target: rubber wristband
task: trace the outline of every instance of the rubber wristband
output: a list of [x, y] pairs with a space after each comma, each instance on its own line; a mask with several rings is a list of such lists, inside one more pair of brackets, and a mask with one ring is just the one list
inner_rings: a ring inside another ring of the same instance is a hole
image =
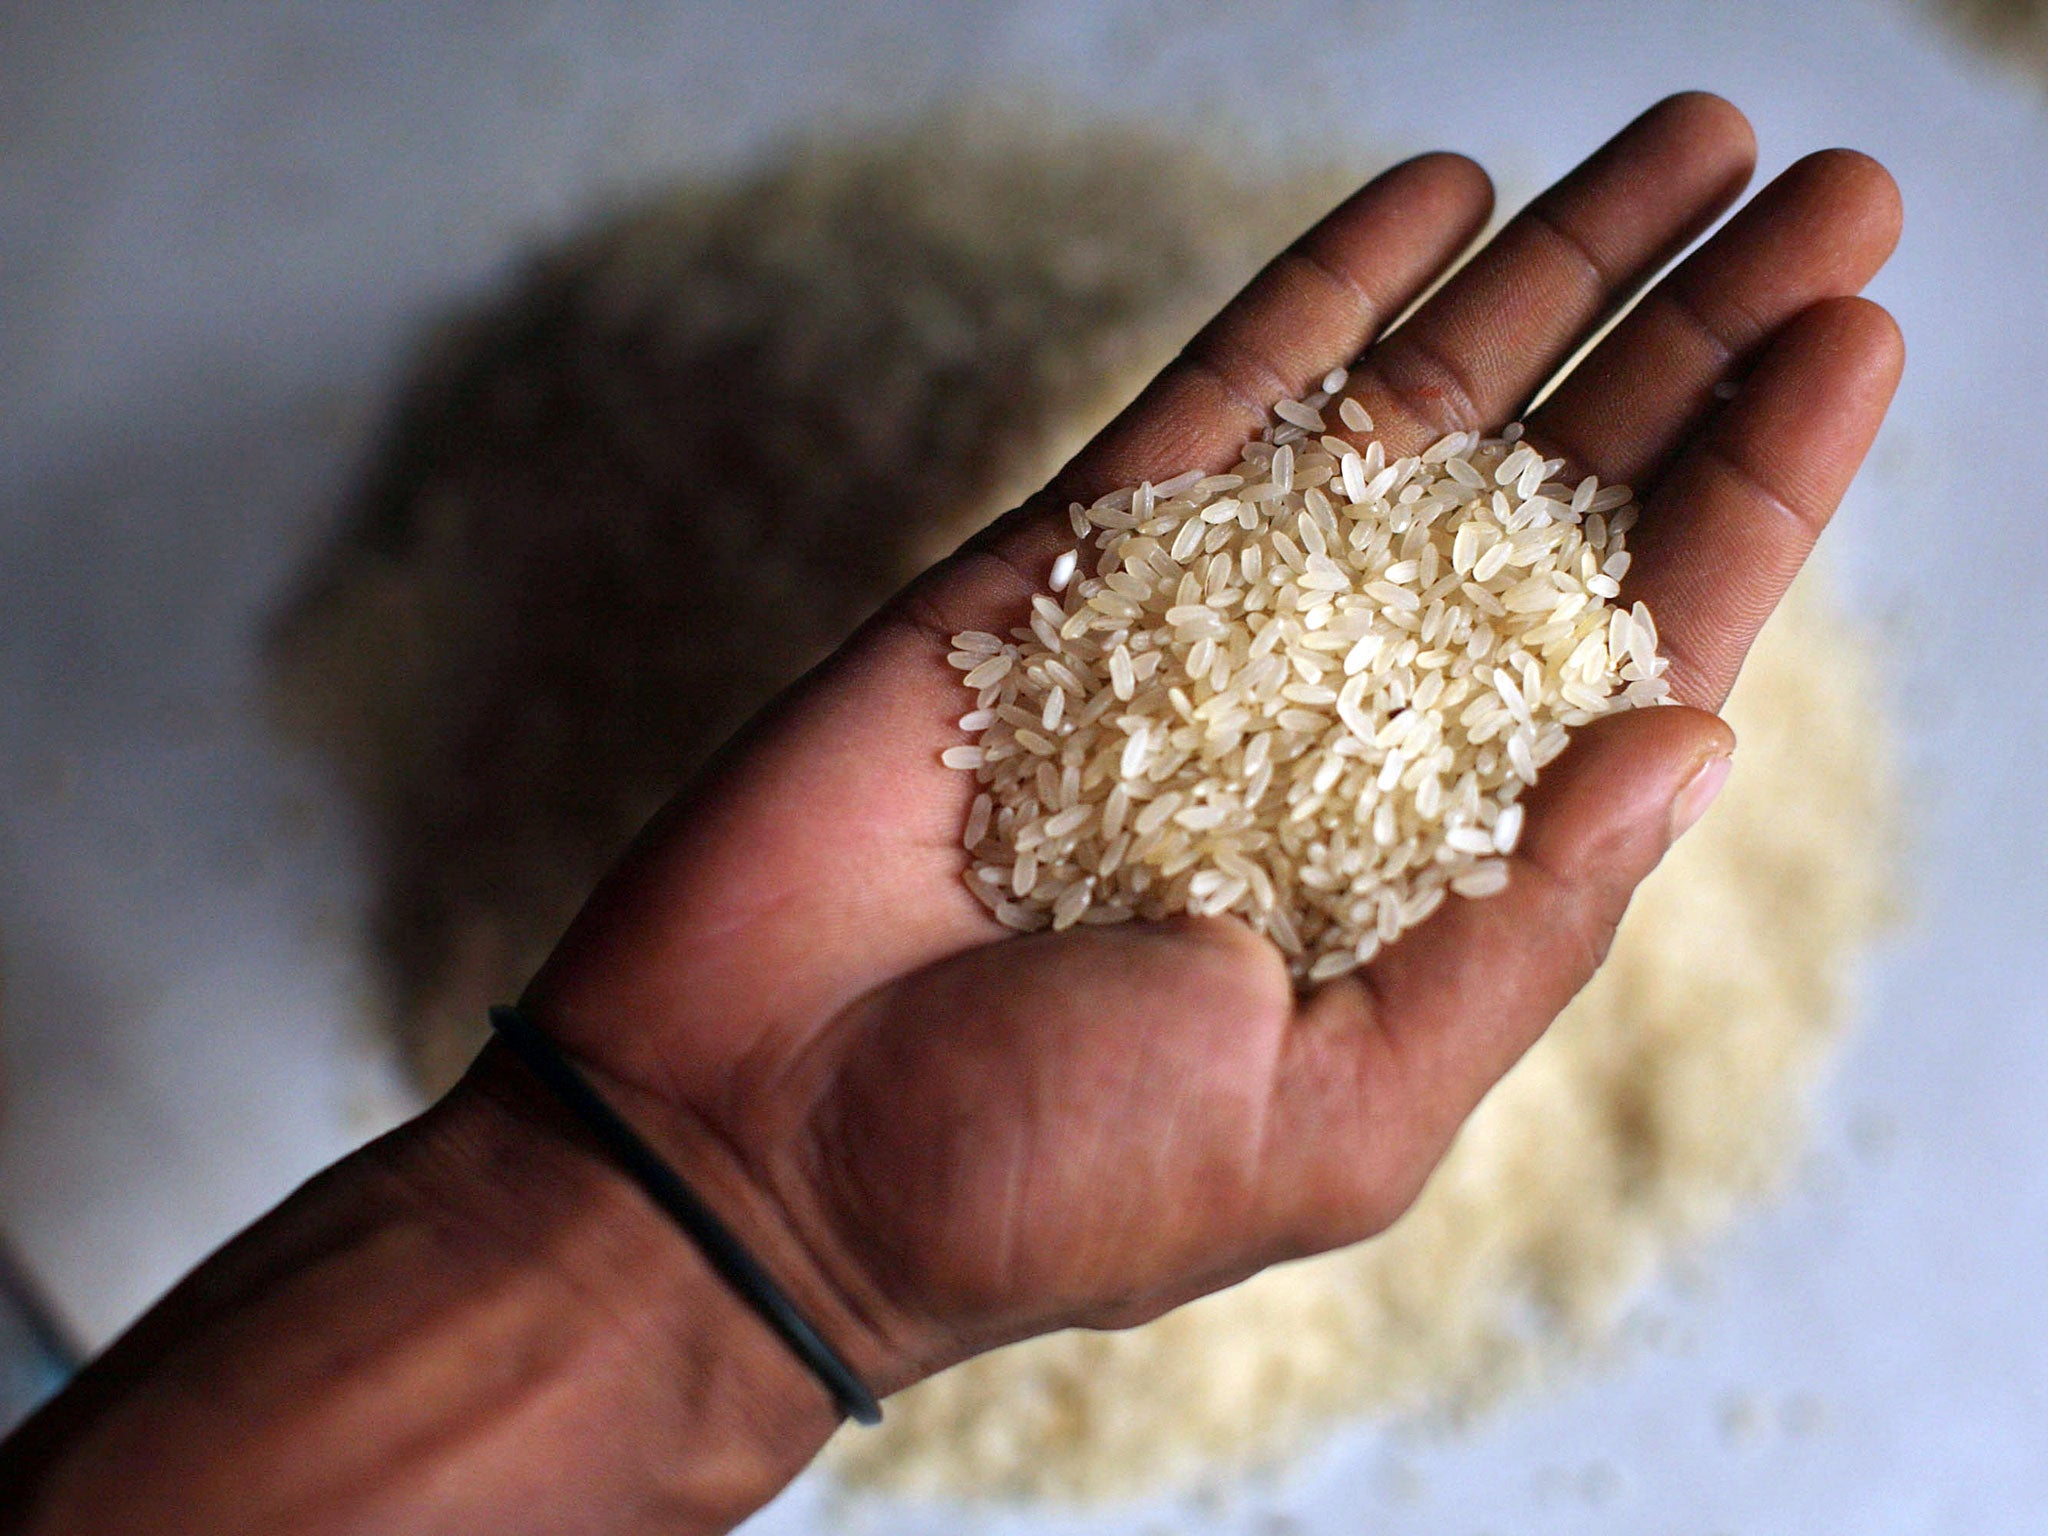
[[491, 1026], [536, 1077], [596, 1136], [607, 1152], [661, 1210], [696, 1244], [708, 1261], [818, 1379], [843, 1413], [862, 1425], [879, 1425], [883, 1414], [874, 1396], [718, 1217], [683, 1180], [600, 1095], [552, 1041], [516, 1007], [498, 1006], [490, 1009]]

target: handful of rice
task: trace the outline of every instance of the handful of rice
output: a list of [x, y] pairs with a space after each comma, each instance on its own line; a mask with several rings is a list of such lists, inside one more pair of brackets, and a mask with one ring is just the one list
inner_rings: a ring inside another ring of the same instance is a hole
[[1026, 628], [954, 635], [951, 659], [977, 697], [959, 725], [978, 739], [941, 755], [980, 782], [965, 828], [969, 889], [1006, 926], [1025, 931], [1174, 915], [1236, 913], [1279, 945], [1299, 982], [1318, 983], [1360, 966], [1453, 894], [1473, 899], [1503, 891], [1524, 817], [1518, 798], [1584, 722], [1669, 696], [1654, 623], [1645, 606], [1616, 604], [1636, 509], [1627, 486], [1559, 482], [1564, 461], [1542, 457], [1512, 425], [1496, 438], [1453, 432], [1419, 454], [1389, 461], [1364, 409], [1345, 398], [1337, 416], [1366, 446], [1329, 434], [1323, 412], [1347, 381], [1337, 369], [1305, 400], [1286, 401], [1228, 474], [1193, 471], [1069, 507], [1077, 548], [1059, 556]]

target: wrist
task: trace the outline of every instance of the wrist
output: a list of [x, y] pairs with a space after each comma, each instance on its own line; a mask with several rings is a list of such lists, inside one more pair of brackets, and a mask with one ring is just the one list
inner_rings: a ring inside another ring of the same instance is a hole
[[[493, 1044], [449, 1095], [417, 1123], [415, 1144], [395, 1147], [389, 1170], [413, 1187], [460, 1244], [472, 1244], [548, 1277], [549, 1304], [581, 1339], [574, 1379], [564, 1384], [572, 1414], [594, 1453], [616, 1460], [622, 1514], [635, 1507], [658, 1529], [726, 1530], [767, 1501], [808, 1464], [839, 1424], [839, 1412], [821, 1385], [681, 1232], [609, 1158], [577, 1121], [500, 1045]], [[705, 1149], [679, 1145], [672, 1126], [620, 1085], [594, 1074], [599, 1091], [649, 1138], [735, 1231], [829, 1339], [860, 1337], [793, 1245], [774, 1240], [775, 1224], [755, 1219], [738, 1184]]]
[[[520, 1011], [730, 1232], [828, 1346], [877, 1399], [899, 1391], [973, 1353], [936, 1319], [892, 1287], [861, 1253], [857, 1225], [850, 1232], [843, 1186], [849, 1170], [819, 1125], [818, 1105], [831, 1099], [836, 1052], [811, 1048], [765, 1060], [744, 1058], [680, 1078], [647, 1043], [651, 1011], [640, 998], [613, 996], [607, 983], [551, 986], [545, 971], [520, 1000]], [[577, 1146], [628, 1184], [592, 1132], [498, 1040], [481, 1057], [470, 1077], [528, 1123]], [[692, 1240], [664, 1215], [660, 1218], [674, 1242], [690, 1244]], [[635, 1187], [632, 1193], [651, 1214], [658, 1208]]]
[[0, 1451], [0, 1527], [41, 1532], [570, 1529], [704, 1533], [728, 1531], [802, 1470], [838, 1424], [831, 1401], [697, 1253], [626, 1181], [533, 1102], [515, 1064], [491, 1055], [430, 1112], [321, 1175], [192, 1274]]

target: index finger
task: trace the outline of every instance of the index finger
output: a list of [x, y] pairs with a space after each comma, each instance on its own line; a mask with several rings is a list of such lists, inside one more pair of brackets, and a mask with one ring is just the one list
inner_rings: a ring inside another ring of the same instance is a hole
[[1000, 626], [998, 615], [1021, 608], [1043, 585], [1051, 560], [1075, 541], [1065, 508], [1116, 488], [1198, 467], [1223, 467], [1265, 424], [1274, 401], [1309, 394], [1326, 373], [1355, 359], [1480, 232], [1492, 208], [1492, 187], [1481, 168], [1461, 156], [1435, 152], [1401, 163], [1369, 182], [1273, 259], [1036, 498], [994, 523], [910, 589], [908, 613], [942, 639], [961, 629]]

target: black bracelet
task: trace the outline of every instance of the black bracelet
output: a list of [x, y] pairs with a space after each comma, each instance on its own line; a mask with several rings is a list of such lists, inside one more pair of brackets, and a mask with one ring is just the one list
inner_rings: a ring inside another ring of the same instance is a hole
[[591, 1132], [644, 1193], [692, 1239], [712, 1265], [822, 1383], [841, 1411], [862, 1425], [880, 1424], [882, 1413], [874, 1396], [717, 1216], [604, 1099], [544, 1033], [516, 1007], [502, 1006], [490, 1009], [491, 1026], [522, 1061]]

